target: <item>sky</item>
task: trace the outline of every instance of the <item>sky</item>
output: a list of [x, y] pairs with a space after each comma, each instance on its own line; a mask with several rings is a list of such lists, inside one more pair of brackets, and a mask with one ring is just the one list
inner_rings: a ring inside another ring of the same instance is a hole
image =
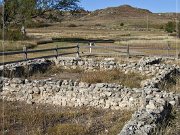
[[135, 7], [147, 9], [155, 13], [168, 12], [180, 12], [180, 0], [81, 0], [80, 6], [81, 5], [86, 10], [92, 11], [98, 9], [102, 9], [108, 7], [113, 7], [122, 5], [127, 4], [132, 6]]

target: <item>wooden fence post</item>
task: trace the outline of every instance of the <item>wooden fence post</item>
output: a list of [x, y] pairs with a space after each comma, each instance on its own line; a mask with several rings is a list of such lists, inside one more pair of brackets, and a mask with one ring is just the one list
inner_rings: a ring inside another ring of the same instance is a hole
[[127, 57], [130, 58], [130, 55], [129, 44], [127, 46]]
[[79, 50], [79, 42], [77, 45], [77, 56], [75, 57], [79, 58], [79, 53], [80, 55]]
[[170, 56], [170, 48], [171, 50], [170, 45], [170, 43], [169, 40], [167, 44], [168, 56]]
[[56, 45], [55, 56], [56, 54], [56, 60], [58, 56], [58, 45]]
[[24, 55], [24, 59], [27, 60], [27, 50], [26, 46], [23, 47]]
[[179, 59], [180, 59], [180, 52], [178, 51], [177, 50], [176, 58]]

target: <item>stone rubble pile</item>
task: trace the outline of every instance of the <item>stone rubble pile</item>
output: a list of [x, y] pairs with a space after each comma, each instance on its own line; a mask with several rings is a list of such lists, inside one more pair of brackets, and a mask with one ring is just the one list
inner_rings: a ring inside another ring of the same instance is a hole
[[[158, 66], [161, 67], [159, 68], [164, 70], [159, 70], [160, 72], [156, 74], [153, 78], [142, 81], [141, 84], [142, 87], [154, 88], [158, 88], [158, 85], [162, 83], [160, 82], [162, 82], [169, 79], [169, 77], [174, 75], [175, 77], [175, 75], [180, 73], [180, 68], [178, 68], [171, 66], [167, 65], [167, 66], [162, 65]], [[162, 67], [164, 68], [161, 68]]]
[[173, 92], [168, 93], [159, 89], [158, 86], [161, 82], [169, 78], [169, 77], [180, 73], [180, 69], [179, 66], [175, 65], [171, 66], [169, 65], [162, 64], [155, 66], [160, 68], [157, 69], [164, 69], [159, 71], [153, 78], [142, 81], [142, 86], [144, 93], [142, 94], [143, 98], [142, 101], [144, 100], [143, 106], [140, 107], [133, 115], [131, 119], [123, 128], [119, 134], [120, 135], [146, 135], [153, 134], [156, 129], [161, 124], [168, 118], [171, 112], [173, 106], [179, 106], [180, 104], [180, 93], [176, 94], [172, 93]]
[[138, 63], [138, 65], [144, 66], [148, 65], [159, 64], [162, 60], [162, 58], [161, 57], [157, 58], [159, 57], [143, 57], [143, 59], [142, 57]]
[[141, 91], [135, 91], [127, 88], [120, 85], [103, 83], [91, 84], [69, 80], [43, 80], [39, 81], [35, 80], [35, 81], [24, 80], [16, 78], [12, 79], [4, 78], [4, 86], [3, 90], [0, 94], [0, 97], [2, 97], [9, 101], [25, 101], [30, 104], [35, 103], [44, 103], [65, 106], [70, 106], [74, 107], [81, 106], [91, 106], [100, 108], [121, 109], [128, 109], [133, 110], [137, 108], [139, 104], [141, 95]]
[[7, 64], [4, 66], [0, 66], [0, 76], [9, 77], [22, 77], [28, 75], [32, 75], [39, 72], [42, 73], [46, 71], [53, 63], [47, 60], [43, 59], [37, 59], [39, 60], [35, 60], [24, 62], [20, 62], [11, 64]]
[[119, 134], [120, 135], [136, 135], [134, 134], [142, 135], [146, 135], [153, 134], [153, 133], [158, 126], [168, 118], [171, 112], [173, 106], [178, 105], [179, 105], [180, 97], [180, 95], [178, 95], [176, 94], [163, 92], [158, 89], [149, 89], [152, 91], [147, 91], [147, 88], [146, 91], [145, 102], [143, 106], [138, 109], [133, 115], [131, 119], [123, 128]]
[[125, 73], [132, 72], [137, 72], [143, 75], [153, 76], [159, 73], [163, 72], [163, 70], [167, 70], [174, 66], [168, 67], [168, 65], [166, 64], [157, 64], [163, 59], [161, 58], [151, 57], [146, 58], [146, 57], [141, 59], [138, 63], [133, 62], [127, 63], [124, 64], [120, 63], [113, 58], [106, 58], [101, 60], [86, 58], [65, 57], [64, 57], [60, 57], [56, 58], [52, 58], [47, 60], [43, 59], [25, 62], [20, 62], [16, 64], [8, 64], [4, 66], [6, 67], [0, 66], [0, 74], [1, 76], [4, 69], [5, 73], [5, 77], [11, 77], [9, 76], [16, 77], [20, 77], [24, 75], [22, 74], [28, 74], [32, 75], [33, 73], [40, 72], [45, 72], [52, 65], [61, 66], [59, 67], [66, 68], [72, 68], [70, 69], [80, 68], [87, 71], [88, 70], [108, 70], [119, 69], [125, 72]]

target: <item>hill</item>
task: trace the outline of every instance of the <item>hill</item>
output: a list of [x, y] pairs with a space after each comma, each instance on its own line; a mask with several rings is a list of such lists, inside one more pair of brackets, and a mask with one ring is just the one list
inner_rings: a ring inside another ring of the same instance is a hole
[[83, 17], [85, 18], [98, 19], [111, 19], [115, 18], [128, 17], [141, 17], [152, 14], [153, 13], [149, 11], [149, 10], [137, 8], [127, 5], [122, 5], [124, 6], [115, 7], [111, 7], [104, 9], [97, 10], [92, 12], [87, 16]]
[[87, 13], [75, 18], [70, 18], [68, 19], [74, 22], [72, 23], [78, 23], [82, 25], [99, 25], [113, 27], [119, 27], [120, 23], [124, 23], [126, 27], [144, 28], [147, 27], [147, 20], [149, 26], [155, 28], [161, 28], [162, 26], [163, 25], [169, 21], [170, 21], [174, 20], [176, 16], [175, 17], [173, 13], [171, 14], [167, 13], [154, 13], [146, 9], [144, 9], [133, 7], [129, 5], [121, 5], [123, 6], [104, 8], [106, 9], [101, 9], [90, 12]]

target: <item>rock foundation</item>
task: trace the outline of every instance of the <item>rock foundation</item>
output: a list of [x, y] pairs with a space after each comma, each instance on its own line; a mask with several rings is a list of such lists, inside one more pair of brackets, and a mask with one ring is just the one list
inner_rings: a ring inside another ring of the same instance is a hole
[[153, 58], [155, 57], [142, 58], [139, 62], [135, 63], [130, 63], [124, 64], [118, 63], [115, 59], [109, 58], [97, 61], [92, 59], [88, 59], [66, 58], [60, 57], [62, 58], [45, 60], [44, 59], [36, 61], [37, 62], [30, 61], [26, 63], [20, 63], [8, 65], [4, 67], [0, 67], [0, 73], [2, 74], [4, 68], [7, 77], [13, 76], [18, 77], [23, 76], [26, 72], [32, 74], [38, 71], [43, 72], [48, 69], [49, 66], [53, 65], [60, 66], [64, 68], [80, 68], [84, 70], [105, 70], [120, 69], [126, 73], [131, 72], [136, 72], [150, 77], [150, 79], [145, 80], [141, 82], [141, 88], [139, 89], [135, 88], [131, 89], [124, 86], [119, 85], [115, 84], [99, 83], [95, 84], [88, 84], [83, 82], [68, 80], [54, 80], [50, 79], [46, 80], [34, 80], [32, 81], [24, 79], [14, 78], [13, 79], [7, 78], [1, 78], [0, 82], [1, 86], [0, 93], [0, 98], [3, 98], [9, 101], [24, 101], [30, 104], [35, 103], [41, 103], [65, 106], [71, 106], [75, 107], [80, 106], [89, 106], [101, 108], [106, 109], [106, 108], [113, 109], [123, 110], [124, 109], [136, 110], [131, 119], [123, 128], [119, 135], [131, 135], [136, 134], [141, 135], [152, 134], [154, 130], [163, 120], [167, 118], [170, 113], [173, 106], [179, 105], [180, 95], [173, 93], [168, 93], [159, 89], [160, 83], [165, 80], [177, 73], [180, 73], [180, 67], [176, 65], [170, 65], [161, 63], [161, 61], [166, 60], [165, 58]]

